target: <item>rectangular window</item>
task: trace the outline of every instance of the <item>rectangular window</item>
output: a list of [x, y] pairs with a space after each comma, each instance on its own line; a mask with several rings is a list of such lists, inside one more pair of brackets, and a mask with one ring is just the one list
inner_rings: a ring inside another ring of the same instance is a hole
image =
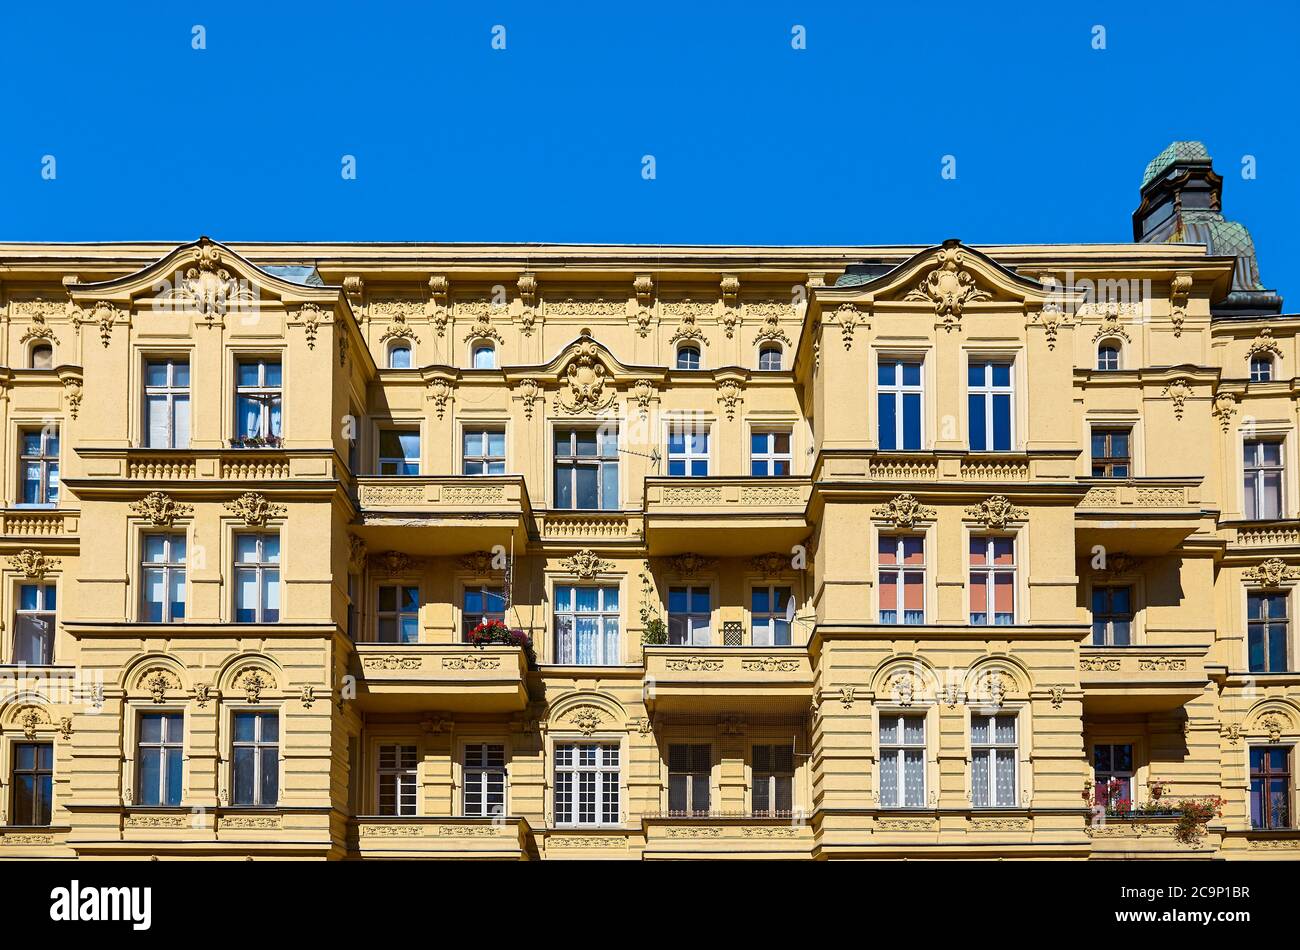
[[880, 731], [880, 805], [885, 808], [920, 808], [926, 805], [926, 745], [924, 716], [882, 713]]
[[699, 586], [681, 586], [669, 588], [668, 609], [668, 631], [670, 644], [708, 645], [710, 641], [711, 609], [710, 588]]
[[505, 474], [506, 468], [505, 430], [501, 429], [466, 429], [463, 433], [463, 445], [462, 470], [464, 475], [498, 475]]
[[395, 744], [381, 744], [378, 748], [378, 814], [385, 816], [413, 816], [417, 814], [417, 749], [415, 745]]
[[878, 441], [880, 450], [919, 450], [922, 445], [922, 363], [918, 361], [902, 361], [882, 357], [878, 365]]
[[753, 588], [751, 592], [751, 643], [756, 646], [787, 646], [791, 644], [791, 617], [793, 609], [792, 590], [789, 586], [762, 586]]
[[53, 663], [57, 594], [55, 584], [21, 584], [18, 589], [18, 603], [15, 617], [14, 664], [49, 665]]
[[504, 622], [505, 611], [506, 607], [503, 587], [467, 587], [463, 592], [462, 633], [466, 638], [471, 631], [482, 623], [493, 620]]
[[793, 813], [794, 750], [792, 744], [764, 744], [753, 746], [753, 771], [752, 810], [755, 817], [790, 817]]
[[183, 766], [183, 715], [179, 713], [149, 713], [140, 716], [137, 758], [137, 804], [178, 806], [181, 801]]
[[970, 450], [975, 451], [1011, 451], [1014, 441], [1012, 406], [1012, 362], [982, 360], [969, 362], [968, 371], [968, 417]]
[[1015, 575], [1014, 538], [1006, 537], [974, 536], [970, 538], [970, 621], [972, 625], [1009, 625], [1014, 623]]
[[751, 432], [751, 475], [767, 477], [786, 476], [791, 475], [791, 431], [787, 429], [774, 429]]
[[1131, 429], [1101, 429], [1093, 428], [1091, 435], [1092, 476], [1102, 478], [1128, 478], [1131, 474]]
[[240, 440], [278, 438], [282, 435], [282, 384], [281, 365], [278, 360], [250, 359], [238, 361], [236, 371], [236, 437]]
[[150, 448], [179, 449], [189, 448], [190, 429], [189, 364], [185, 359], [148, 360], [145, 364], [145, 424], [146, 446]]
[[1130, 810], [1133, 797], [1133, 748], [1131, 744], [1100, 744], [1094, 746], [1094, 776], [1095, 804], [1113, 811], [1126, 812]]
[[603, 426], [598, 429], [562, 429], [555, 432], [555, 508], [566, 509], [618, 510], [619, 505], [618, 462], [618, 432], [615, 426]]
[[279, 621], [280, 605], [280, 544], [278, 534], [236, 534], [235, 539], [235, 621], [241, 623], [270, 623]]
[[19, 467], [22, 474], [21, 503], [27, 505], [55, 505], [59, 500], [59, 465], [60, 443], [58, 426], [50, 425], [39, 429], [25, 429], [20, 432], [20, 452]]
[[708, 744], [671, 744], [668, 751], [669, 791], [669, 816], [676, 817], [707, 816], [710, 809], [711, 748]]
[[903, 536], [881, 535], [878, 542], [880, 604], [879, 609], [879, 623], [887, 624], [911, 624], [921, 624], [925, 622], [924, 600], [925, 576], [924, 540], [922, 536]]
[[257, 713], [241, 712], [233, 716], [234, 737], [232, 745], [233, 805], [246, 805], [270, 807], [278, 803], [279, 755], [279, 715], [274, 712]]
[[1286, 593], [1248, 593], [1248, 659], [1250, 672], [1284, 672], [1289, 669], [1288, 656], [1289, 637]]
[[14, 745], [14, 766], [12, 772], [12, 808], [10, 814], [10, 824], [18, 826], [46, 826], [51, 825], [54, 759], [52, 743], [18, 743]]
[[981, 715], [973, 712], [971, 732], [972, 766], [972, 803], [974, 807], [1014, 807], [1017, 803], [1017, 717], [1013, 715]]
[[1244, 444], [1244, 478], [1245, 516], [1246, 520], [1272, 520], [1281, 518], [1283, 510], [1283, 482], [1282, 442], [1278, 440], [1246, 440]]
[[1262, 746], [1250, 748], [1250, 778], [1251, 822], [1252, 828], [1270, 830], [1291, 828], [1291, 747]]
[[143, 622], [164, 623], [185, 619], [186, 587], [186, 537], [180, 534], [146, 534], [143, 538], [142, 579], [141, 589]]
[[557, 586], [555, 590], [556, 663], [579, 665], [613, 665], [619, 663], [619, 593], [616, 587]]
[[506, 811], [506, 776], [504, 746], [499, 744], [472, 744], [465, 747], [464, 782], [464, 816], [489, 817], [504, 815]]
[[1132, 642], [1131, 634], [1133, 617], [1131, 587], [1094, 587], [1092, 591], [1092, 645], [1097, 646], [1129, 646]]
[[417, 643], [418, 639], [419, 590], [417, 586], [401, 585], [383, 585], [378, 588], [377, 609], [377, 643]]
[[667, 471], [669, 476], [705, 476], [709, 474], [710, 435], [708, 427], [704, 425], [681, 424], [670, 427], [668, 433], [668, 467]]
[[621, 819], [620, 796], [620, 750], [618, 746], [595, 743], [563, 743], [555, 746], [555, 818], [557, 826], [594, 826], [618, 824]]
[[378, 474], [391, 476], [418, 475], [420, 471], [420, 436], [418, 431], [401, 429], [382, 429], [379, 433], [379, 445]]

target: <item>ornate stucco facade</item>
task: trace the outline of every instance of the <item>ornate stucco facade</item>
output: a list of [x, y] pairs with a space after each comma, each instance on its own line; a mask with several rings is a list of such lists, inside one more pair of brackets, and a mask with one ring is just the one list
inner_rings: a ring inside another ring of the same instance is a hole
[[[4, 436], [0, 669], [0, 857], [605, 857], [1300, 857], [1291, 746], [1300, 741], [1300, 659], [1289, 619], [1300, 574], [1299, 317], [1217, 305], [1232, 295], [1238, 260], [1193, 244], [795, 248], [225, 244], [0, 246], [0, 408]], [[1187, 841], [1166, 813], [1096, 815], [1082, 795], [1105, 777], [1135, 804], [1223, 798], [1221, 811]], [[493, 613], [531, 637], [535, 661], [518, 645], [465, 643], [465, 631]], [[1252, 818], [1253, 750], [1279, 750], [1269, 814]]]

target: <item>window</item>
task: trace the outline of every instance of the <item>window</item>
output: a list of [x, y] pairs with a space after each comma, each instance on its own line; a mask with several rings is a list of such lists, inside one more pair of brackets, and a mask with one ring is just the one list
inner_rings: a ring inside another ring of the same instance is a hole
[[709, 472], [709, 428], [705, 425], [680, 424], [671, 426], [668, 433], [668, 467], [667, 471], [669, 476], [707, 476]]
[[925, 717], [916, 715], [900, 715], [882, 712], [880, 731], [880, 803], [883, 808], [920, 808], [926, 805], [926, 760]]
[[505, 429], [478, 429], [473, 431], [465, 430], [462, 435], [463, 452], [462, 461], [462, 470], [464, 475], [500, 475], [506, 472], [505, 450]]
[[753, 746], [753, 770], [752, 811], [756, 817], [790, 817], [793, 813], [793, 796], [794, 750], [791, 744], [764, 744]]
[[39, 429], [25, 429], [20, 432], [20, 466], [22, 473], [22, 505], [53, 505], [58, 502], [59, 490], [59, 463], [60, 443], [58, 426], [49, 425]]
[[378, 814], [384, 816], [413, 816], [417, 814], [417, 749], [415, 745], [397, 744], [381, 744], [378, 748], [378, 793], [377, 800]]
[[14, 747], [14, 765], [12, 775], [13, 794], [10, 824], [18, 826], [42, 826], [51, 824], [53, 788], [53, 746], [49, 743], [16, 743]]
[[1115, 811], [1126, 812], [1130, 809], [1133, 798], [1133, 748], [1131, 744], [1099, 744], [1094, 746], [1094, 799], [1096, 806], [1108, 808]]
[[475, 343], [472, 352], [472, 365], [474, 369], [496, 369], [495, 347], [489, 343]]
[[753, 588], [751, 592], [751, 639], [754, 646], [787, 646], [791, 644], [790, 634], [793, 603], [790, 586], [762, 586]]
[[1014, 538], [1006, 537], [973, 536], [970, 540], [970, 622], [974, 625], [1008, 625], [1014, 623], [1015, 577]]
[[970, 450], [975, 451], [1010, 451], [1013, 446], [1012, 397], [1012, 363], [1004, 361], [972, 361], [968, 368], [968, 405]]
[[621, 820], [620, 797], [620, 750], [618, 746], [595, 743], [562, 743], [555, 746], [555, 819], [558, 826], [592, 826], [617, 824]]
[[419, 590], [417, 586], [395, 585], [383, 585], [378, 588], [377, 617], [377, 642], [396, 643], [414, 643], [418, 641]]
[[1098, 347], [1097, 356], [1097, 369], [1104, 371], [1118, 370], [1120, 366], [1120, 357], [1121, 353], [1120, 346], [1112, 341], [1105, 341]]
[[183, 765], [183, 715], [179, 713], [142, 714], [139, 721], [137, 781], [137, 804], [178, 806], [181, 802]]
[[54, 640], [57, 600], [55, 584], [21, 584], [18, 589], [18, 606], [15, 619], [15, 634], [13, 660], [15, 664], [48, 665], [53, 664]]
[[1132, 643], [1131, 634], [1133, 616], [1131, 587], [1094, 587], [1092, 591], [1091, 611], [1092, 615], [1092, 642], [1094, 646], [1127, 646]]
[[1013, 715], [981, 715], [973, 713], [971, 731], [972, 765], [972, 807], [1014, 807], [1017, 803], [1017, 717]]
[[1282, 498], [1282, 442], [1278, 440], [1246, 440], [1244, 444], [1244, 476], [1245, 514], [1246, 520], [1271, 520], [1281, 518], [1283, 509]]
[[881, 357], [878, 367], [878, 441], [880, 450], [920, 450], [922, 441], [922, 363], [918, 361], [903, 361]]
[[51, 345], [38, 343], [32, 346], [30, 353], [30, 368], [35, 369], [53, 369], [53, 349]]
[[668, 750], [669, 795], [668, 808], [670, 817], [707, 816], [710, 810], [711, 749], [708, 744], [671, 744]]
[[676, 356], [676, 368], [680, 370], [697, 370], [701, 368], [701, 352], [698, 346], [690, 345], [685, 345], [678, 348]]
[[920, 536], [893, 536], [881, 535], [878, 542], [880, 603], [879, 610], [879, 623], [884, 624], [906, 624], [921, 624], [925, 622], [924, 608], [925, 569], [924, 538]]
[[1103, 478], [1128, 478], [1131, 474], [1131, 429], [1100, 429], [1094, 428], [1091, 433], [1092, 477]]
[[274, 712], [259, 713], [236, 713], [233, 718], [234, 736], [232, 747], [233, 792], [231, 804], [269, 807], [276, 805], [278, 800], [279, 744], [279, 715]]
[[420, 436], [417, 430], [383, 429], [379, 433], [379, 476], [391, 476], [418, 475], [420, 470]]
[[618, 477], [618, 432], [615, 426], [603, 426], [598, 429], [564, 429], [555, 431], [555, 507], [566, 509], [587, 509], [616, 510], [619, 504]]
[[1287, 594], [1282, 592], [1270, 593], [1253, 593], [1248, 593], [1248, 663], [1250, 672], [1283, 672], [1289, 670], [1288, 655], [1288, 641]]
[[279, 621], [280, 595], [280, 544], [278, 534], [236, 534], [235, 539], [236, 564], [235, 569], [236, 607], [234, 620], [241, 623], [274, 622]]
[[182, 449], [190, 446], [189, 362], [181, 359], [148, 360], [145, 364], [145, 413], [146, 446], [152, 448]]
[[1291, 751], [1290, 747], [1270, 746], [1259, 746], [1250, 748], [1250, 781], [1251, 821], [1252, 829], [1290, 829], [1291, 781]]
[[783, 348], [777, 344], [765, 344], [759, 349], [758, 367], [760, 371], [780, 371], [782, 367]]
[[504, 622], [506, 605], [503, 587], [467, 587], [463, 594], [462, 625], [462, 634], [467, 637], [469, 632], [482, 623], [493, 620]]
[[237, 438], [244, 439], [278, 437], [282, 436], [282, 384], [281, 365], [278, 360], [257, 360], [240, 360], [237, 365], [237, 399], [236, 412]]
[[409, 344], [400, 342], [391, 344], [388, 351], [388, 367], [395, 369], [407, 369], [411, 368], [411, 358], [412, 360], [411, 348]]
[[591, 587], [557, 586], [555, 591], [556, 649], [556, 663], [582, 665], [612, 665], [619, 663], [619, 614], [618, 591], [617, 587]]
[[355, 643], [359, 628], [359, 605], [358, 591], [360, 583], [360, 575], [349, 573], [347, 581], [348, 610], [347, 615], [347, 637]]
[[1273, 362], [1270, 356], [1253, 356], [1250, 361], [1250, 380], [1253, 382], [1260, 382], [1271, 381], [1273, 378]]
[[464, 782], [464, 816], [487, 817], [504, 815], [506, 810], [506, 775], [503, 744], [472, 744], [465, 747]]
[[711, 606], [710, 588], [701, 586], [670, 587], [668, 602], [668, 643], [673, 644], [708, 645], [710, 640]]
[[146, 534], [143, 539], [142, 585], [142, 618], [143, 622], [160, 623], [183, 620], [185, 616], [186, 588], [186, 537], [180, 534]]
[[789, 429], [755, 431], [751, 433], [751, 476], [788, 476], [791, 472], [791, 433]]

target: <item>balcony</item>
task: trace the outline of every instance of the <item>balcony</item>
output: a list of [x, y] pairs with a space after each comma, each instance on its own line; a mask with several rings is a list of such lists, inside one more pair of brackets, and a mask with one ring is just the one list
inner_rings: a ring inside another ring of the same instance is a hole
[[657, 816], [642, 818], [645, 840], [644, 859], [755, 859], [764, 860], [786, 858], [808, 859], [815, 841], [812, 828], [806, 821], [789, 818], [772, 818], [745, 816], [672, 817]]
[[1131, 816], [1109, 816], [1090, 825], [1084, 829], [1091, 841], [1090, 857], [1094, 859], [1123, 860], [1152, 859], [1187, 859], [1213, 856], [1218, 850], [1216, 833], [1203, 832], [1196, 841], [1180, 842], [1175, 835], [1177, 815], [1161, 815], [1153, 816], [1135, 814]]
[[489, 549], [500, 543], [508, 550], [513, 539], [521, 552], [526, 542], [533, 517], [523, 476], [366, 476], [357, 478], [358, 523], [353, 532], [373, 551], [394, 550], [418, 556], [454, 555]]
[[[1079, 483], [1088, 489], [1076, 508], [1076, 546], [1080, 552], [1090, 552], [1098, 545], [1111, 552], [1123, 552], [1139, 556], [1156, 556], [1170, 552], [1194, 533], [1202, 525], [1203, 515], [1200, 505], [1200, 477], [1177, 479], [1160, 478], [1120, 479], [1082, 479]], [[1207, 526], [1213, 531], [1213, 520]]]
[[786, 551], [807, 539], [810, 529], [806, 513], [812, 491], [809, 478], [719, 477], [676, 478], [652, 477], [645, 480], [645, 532], [650, 554], [657, 556], [692, 552], [705, 555], [744, 556], [777, 550]]
[[523, 649], [513, 646], [476, 647], [465, 644], [414, 644], [360, 643], [355, 645], [354, 672], [358, 681], [357, 703], [363, 710], [402, 713], [432, 710], [460, 713], [501, 713], [523, 710], [528, 700], [526, 684], [527, 662]]
[[1080, 647], [1079, 670], [1085, 713], [1142, 713], [1163, 711], [1178, 708], [1200, 696], [1208, 683], [1205, 661], [1206, 648], [1199, 646], [1161, 646], [1143, 645], [1123, 647]]
[[332, 480], [339, 477], [342, 470], [337, 454], [331, 449], [239, 448], [204, 449], [200, 448], [180, 449], [78, 447], [75, 451], [83, 462], [84, 476], [65, 482], [74, 488], [89, 487], [107, 482], [164, 483], [187, 481], [213, 481], [256, 484], [271, 482]]
[[527, 860], [529, 856], [529, 826], [526, 819], [515, 817], [487, 818], [409, 816], [398, 817], [363, 816], [353, 819], [348, 849], [355, 858], [384, 859], [418, 858]]
[[7, 538], [52, 540], [73, 538], [77, 535], [80, 513], [77, 509], [24, 507], [0, 508], [0, 536]]
[[714, 713], [718, 712], [805, 713], [812, 700], [812, 671], [807, 647], [745, 647], [663, 646], [647, 645], [644, 649], [645, 676], [643, 690], [646, 707], [656, 713]]

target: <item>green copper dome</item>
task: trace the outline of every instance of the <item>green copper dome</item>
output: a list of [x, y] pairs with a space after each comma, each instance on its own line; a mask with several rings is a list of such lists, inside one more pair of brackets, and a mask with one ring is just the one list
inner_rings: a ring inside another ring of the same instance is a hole
[[1202, 162], [1209, 164], [1211, 160], [1205, 145], [1198, 141], [1177, 141], [1172, 143], [1156, 156], [1146, 167], [1141, 186], [1144, 187], [1175, 164], [1189, 162]]

